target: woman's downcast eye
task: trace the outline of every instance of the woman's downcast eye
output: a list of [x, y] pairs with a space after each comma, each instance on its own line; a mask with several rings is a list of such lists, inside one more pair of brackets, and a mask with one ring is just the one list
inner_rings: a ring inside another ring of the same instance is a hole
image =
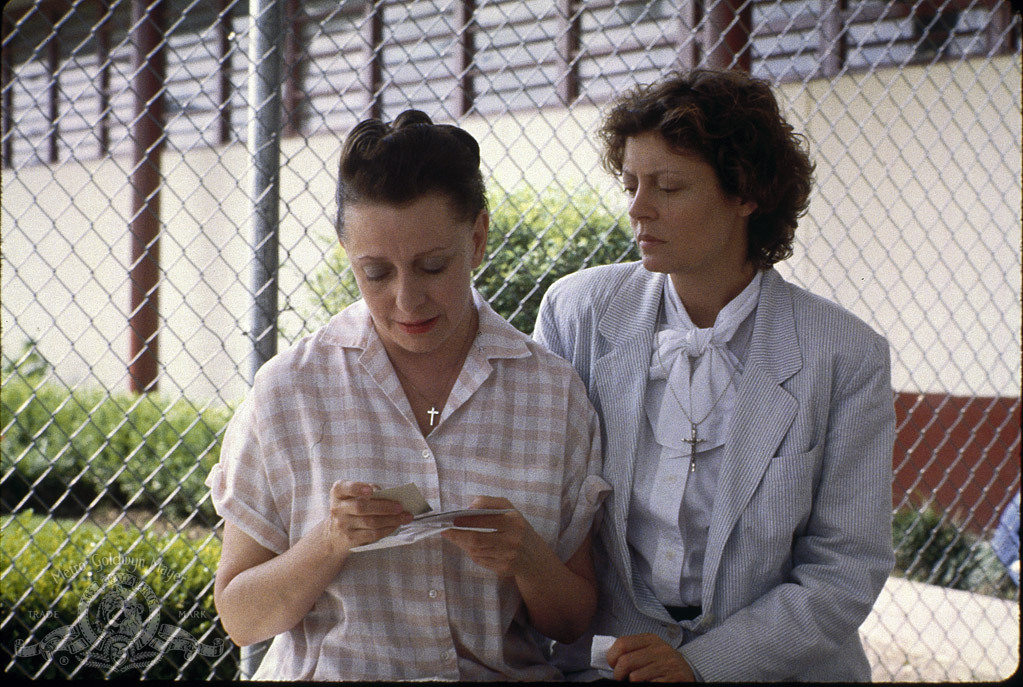
[[379, 281], [385, 278], [388, 274], [390, 270], [388, 268], [380, 266], [363, 267], [363, 272], [366, 278], [371, 281]]
[[[677, 192], [683, 189], [673, 185], [669, 186], [658, 186], [657, 190], [662, 193], [668, 194]], [[626, 195], [633, 196], [637, 193], [637, 188], [633, 186], [626, 186], [622, 188]]]
[[[369, 265], [361, 268], [365, 278], [369, 281], [382, 281], [386, 279], [391, 275], [392, 271], [390, 267], [379, 265]], [[423, 273], [429, 275], [437, 275], [442, 273], [449, 267], [449, 261], [445, 259], [443, 260], [434, 260], [426, 261], [418, 265], [418, 270]]]
[[444, 271], [448, 264], [446, 260], [435, 260], [424, 262], [419, 269], [428, 274], [438, 274]]

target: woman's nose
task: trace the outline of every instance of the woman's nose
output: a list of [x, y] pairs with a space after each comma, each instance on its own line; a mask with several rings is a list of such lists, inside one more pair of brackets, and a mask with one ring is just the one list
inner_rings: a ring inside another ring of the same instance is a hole
[[399, 274], [397, 279], [395, 299], [398, 309], [407, 313], [414, 313], [425, 300], [425, 293], [423, 287], [413, 275], [406, 273], [404, 274]]
[[644, 186], [640, 185], [636, 190], [629, 204], [628, 212], [630, 217], [634, 219], [642, 219], [654, 217], [656, 214], [656, 208], [650, 195], [650, 191]]

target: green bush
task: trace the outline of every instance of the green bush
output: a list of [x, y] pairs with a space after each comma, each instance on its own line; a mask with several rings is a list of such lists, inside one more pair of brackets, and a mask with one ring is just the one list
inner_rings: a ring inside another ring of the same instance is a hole
[[60, 515], [81, 514], [90, 505], [132, 506], [159, 510], [166, 515], [179, 518], [195, 512], [209, 524], [217, 522], [203, 480], [219, 458], [220, 438], [232, 411], [223, 407], [198, 408], [184, 398], [173, 402], [156, 394], [111, 393], [101, 388], [72, 390], [47, 380], [47, 368], [33, 363], [31, 353], [18, 364], [5, 365], [0, 394], [0, 471], [3, 491], [0, 501], [4, 513], [30, 508]]
[[547, 191], [542, 196], [528, 190], [491, 198], [491, 228], [486, 258], [475, 276], [476, 286], [498, 312], [522, 332], [532, 332], [541, 298], [552, 283], [561, 277], [586, 267], [638, 259], [627, 220], [611, 214], [595, 191], [581, 191], [571, 195], [557, 191]]
[[[554, 280], [585, 267], [638, 258], [625, 217], [616, 217], [606, 207], [597, 191], [585, 190], [571, 194], [551, 189], [541, 194], [525, 189], [510, 193], [498, 193], [490, 195], [491, 222], [486, 256], [474, 279], [476, 286], [497, 312], [526, 334], [532, 331], [541, 298]], [[324, 239], [329, 245], [324, 266], [305, 280], [310, 296], [303, 318], [310, 330], [359, 298], [359, 291], [343, 251], [332, 236]]]
[[893, 519], [893, 536], [896, 558], [895, 570], [907, 579], [945, 587], [1016, 599], [1017, 590], [995, 555], [990, 543], [972, 534], [952, 518], [931, 506], [905, 507], [896, 512]]
[[[154, 679], [234, 679], [237, 674], [238, 654], [217, 622], [212, 598], [213, 578], [220, 554], [220, 542], [212, 534], [192, 538], [179, 534], [158, 535], [116, 525], [108, 531], [88, 523], [71, 526], [64, 522], [24, 512], [3, 520], [0, 553], [3, 581], [0, 593], [0, 612], [5, 619], [0, 638], [6, 656], [13, 657], [7, 672], [18, 676], [93, 679], [105, 676]], [[131, 612], [108, 615], [111, 608], [140, 610], [133, 625]], [[113, 662], [126, 659], [136, 666], [119, 666]], [[59, 637], [70, 634], [68, 640], [59, 648]], [[176, 635], [176, 643], [162, 643]]]

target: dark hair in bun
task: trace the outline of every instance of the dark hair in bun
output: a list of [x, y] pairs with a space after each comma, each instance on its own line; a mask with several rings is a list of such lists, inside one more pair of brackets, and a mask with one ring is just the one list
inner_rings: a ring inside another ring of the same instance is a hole
[[455, 126], [434, 124], [428, 115], [418, 110], [405, 110], [389, 125], [378, 119], [364, 120], [354, 127], [346, 139], [340, 156], [337, 192], [337, 215], [335, 228], [340, 239], [344, 237], [344, 211], [346, 206], [361, 203], [408, 204], [429, 193], [440, 193], [447, 197], [455, 212], [467, 221], [473, 221], [486, 207], [485, 187], [480, 167], [479, 144], [469, 133]]

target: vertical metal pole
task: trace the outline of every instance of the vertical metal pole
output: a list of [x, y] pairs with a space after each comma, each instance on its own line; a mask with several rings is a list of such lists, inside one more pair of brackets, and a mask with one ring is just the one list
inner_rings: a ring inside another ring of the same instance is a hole
[[[248, 143], [251, 169], [250, 174], [251, 229], [253, 253], [251, 280], [253, 307], [250, 336], [252, 345], [249, 375], [250, 384], [261, 366], [276, 354], [277, 342], [279, 235], [279, 179], [280, 149], [283, 0], [250, 0]], [[251, 679], [270, 645], [269, 640], [241, 648], [241, 678]]]
[[361, 80], [367, 96], [365, 115], [371, 118], [381, 118], [383, 111], [380, 89], [382, 84], [383, 58], [381, 47], [383, 40], [383, 21], [382, 17], [383, 9], [379, 0], [369, 0], [366, 4], [366, 13], [361, 31], [363, 38], [366, 53], [364, 66], [361, 71]]
[[286, 0], [284, 41], [283, 118], [284, 136], [300, 135], [303, 128], [305, 111], [303, 99], [306, 66], [303, 51], [303, 41], [307, 20], [304, 9], [299, 0]]
[[164, 73], [164, 29], [161, 0], [136, 0], [133, 4], [133, 22], [132, 31], [135, 60], [133, 91], [135, 102], [135, 118], [132, 129], [134, 152], [131, 179], [132, 198], [130, 287], [131, 291], [129, 373], [131, 390], [137, 393], [156, 390], [158, 370], [159, 284], [160, 184], [160, 161], [164, 140], [163, 103]]
[[260, 366], [276, 354], [278, 305], [279, 181], [281, 114], [282, 32], [283, 0], [250, 0], [250, 27], [249, 129], [248, 138], [251, 163], [250, 190], [253, 256], [251, 287], [254, 300], [251, 335], [253, 349], [250, 370], [250, 381]]

